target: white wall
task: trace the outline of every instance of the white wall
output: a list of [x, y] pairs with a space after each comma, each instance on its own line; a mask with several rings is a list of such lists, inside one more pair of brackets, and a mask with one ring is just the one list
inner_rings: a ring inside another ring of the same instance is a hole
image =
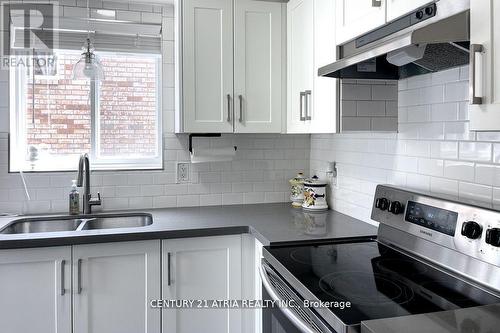
[[387, 183], [407, 187], [466, 200], [489, 204], [500, 209], [500, 132], [469, 132], [467, 106], [468, 66], [437, 73], [414, 77], [399, 82], [398, 103], [399, 133], [390, 134], [360, 133], [329, 135], [313, 135], [311, 139], [311, 172], [325, 177], [326, 161], [338, 161], [339, 167], [338, 188], [333, 188], [330, 198], [330, 204], [336, 210], [370, 222], [370, 213], [376, 184]]
[[[189, 161], [188, 136], [174, 134], [174, 28], [173, 7], [169, 6], [163, 11], [155, 6], [147, 5], [138, 7], [119, 2], [91, 0], [91, 5], [96, 8], [119, 9], [117, 15], [132, 15], [139, 11], [143, 12], [151, 11], [150, 17], [141, 12], [141, 21], [163, 19], [164, 35], [164, 51], [163, 64], [164, 74], [163, 87], [164, 171], [93, 172], [91, 178], [94, 196], [97, 191], [101, 192], [104, 210], [160, 208], [230, 204], [244, 204], [288, 201], [288, 180], [301, 171], [308, 173], [310, 145], [310, 135], [225, 135], [219, 139], [201, 140], [201, 146], [222, 147], [235, 144], [238, 148], [236, 159], [232, 162], [192, 165], [191, 184], [175, 184], [176, 161]], [[8, 76], [6, 71], [0, 71], [0, 212], [29, 213], [68, 212], [68, 195], [71, 185], [71, 180], [76, 178], [76, 172], [58, 173], [40, 173], [26, 174], [28, 189], [32, 200], [27, 201], [19, 174], [8, 174]], [[66, 0], [60, 2], [65, 15], [85, 15], [85, 9], [71, 6], [86, 6], [86, 1]]]

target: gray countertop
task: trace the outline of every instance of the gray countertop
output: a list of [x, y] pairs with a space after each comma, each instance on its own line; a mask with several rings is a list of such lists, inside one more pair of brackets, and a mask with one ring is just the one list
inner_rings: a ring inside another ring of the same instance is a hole
[[423, 333], [490, 333], [500, 332], [500, 304], [439, 312], [402, 317], [366, 321], [362, 323], [362, 333]]
[[[335, 211], [329, 211], [322, 213], [306, 213], [299, 209], [292, 208], [288, 203], [273, 204], [243, 205], [147, 210], [141, 211], [153, 214], [153, 225], [137, 228], [108, 229], [26, 234], [0, 234], [0, 249], [48, 246], [69, 245], [104, 242], [210, 236], [230, 234], [251, 233], [265, 245], [280, 243], [360, 237], [377, 235], [377, 228], [371, 225]], [[20, 217], [0, 217], [0, 230], [13, 220]]]

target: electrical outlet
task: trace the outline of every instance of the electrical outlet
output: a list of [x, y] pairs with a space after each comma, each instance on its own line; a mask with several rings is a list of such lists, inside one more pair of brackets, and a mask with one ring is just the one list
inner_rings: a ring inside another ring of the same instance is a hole
[[176, 173], [176, 177], [177, 183], [185, 183], [190, 181], [190, 163], [186, 162], [178, 162], [177, 164]]

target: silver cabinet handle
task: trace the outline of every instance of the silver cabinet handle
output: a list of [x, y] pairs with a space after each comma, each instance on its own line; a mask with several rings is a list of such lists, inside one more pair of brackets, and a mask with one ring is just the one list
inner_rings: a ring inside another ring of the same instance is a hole
[[78, 259], [77, 266], [77, 293], [80, 294], [81, 294], [82, 290], [82, 259]]
[[306, 119], [306, 118], [303, 113], [304, 109], [304, 104], [303, 102], [306, 95], [306, 93], [304, 92], [300, 92], [300, 121], [305, 121]]
[[484, 49], [482, 44], [471, 44], [470, 47], [470, 54], [469, 52], [470, 59], [469, 72], [470, 70], [469, 85], [470, 105], [478, 105], [483, 103], [483, 98], [476, 96], [476, 53], [482, 53]]
[[381, 7], [382, 5], [382, 0], [372, 0], [372, 7]]
[[227, 109], [228, 107], [227, 114], [227, 121], [230, 122], [231, 122], [231, 95], [229, 94], [227, 94]]
[[170, 286], [171, 286], [171, 254], [169, 251], [167, 254], [167, 285]]
[[243, 121], [243, 96], [241, 95], [239, 95], [239, 109], [240, 107], [239, 122], [242, 123]]
[[305, 120], [311, 120], [312, 118], [310, 112], [310, 107], [309, 109], [310, 103], [310, 98], [312, 95], [312, 91], [310, 90], [306, 90], [305, 93]]
[[62, 260], [61, 263], [61, 292], [60, 290], [61, 296], [63, 296], [65, 295], [65, 265], [66, 261], [64, 260]]

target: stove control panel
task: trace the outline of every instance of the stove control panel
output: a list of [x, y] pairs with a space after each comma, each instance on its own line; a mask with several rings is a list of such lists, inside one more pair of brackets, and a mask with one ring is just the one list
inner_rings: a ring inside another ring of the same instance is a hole
[[478, 207], [455, 201], [435, 197], [431, 195], [419, 193], [385, 185], [379, 185], [376, 191], [371, 218], [376, 221], [446, 247], [493, 264], [500, 267], [500, 212], [486, 208]]
[[497, 248], [500, 247], [500, 228], [491, 228], [493, 229], [488, 229], [486, 232], [486, 237], [485, 239], [486, 243]]
[[461, 231], [461, 235], [473, 240], [480, 238], [480, 237], [482, 233], [482, 226], [478, 223], [474, 221], [467, 221], [469, 222], [464, 222], [462, 225]]

